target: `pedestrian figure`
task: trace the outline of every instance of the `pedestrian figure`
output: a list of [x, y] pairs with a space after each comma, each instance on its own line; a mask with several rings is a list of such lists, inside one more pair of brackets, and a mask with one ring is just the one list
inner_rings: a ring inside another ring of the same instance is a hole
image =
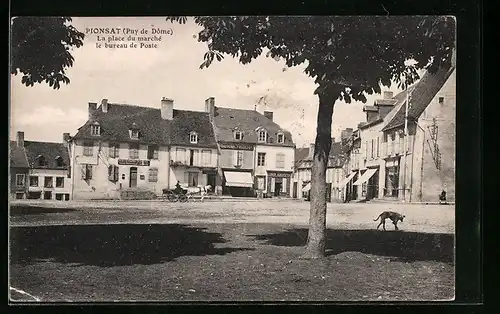
[[173, 191], [177, 194], [181, 194], [182, 192], [182, 188], [179, 181], [177, 181], [175, 190]]
[[440, 204], [446, 204], [446, 191], [442, 190], [441, 195], [440, 193], [439, 198]]

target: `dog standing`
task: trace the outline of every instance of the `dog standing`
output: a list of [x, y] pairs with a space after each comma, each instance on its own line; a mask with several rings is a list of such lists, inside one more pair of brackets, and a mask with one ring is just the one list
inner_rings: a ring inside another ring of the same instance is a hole
[[396, 212], [388, 211], [383, 211], [377, 218], [373, 220], [376, 221], [380, 219], [380, 222], [376, 229], [378, 230], [381, 224], [383, 226], [383, 230], [386, 231], [385, 225], [385, 221], [386, 219], [390, 219], [394, 225], [395, 226], [395, 230], [399, 230], [397, 226], [398, 221], [404, 222], [403, 221], [405, 217], [405, 216], [400, 214]]

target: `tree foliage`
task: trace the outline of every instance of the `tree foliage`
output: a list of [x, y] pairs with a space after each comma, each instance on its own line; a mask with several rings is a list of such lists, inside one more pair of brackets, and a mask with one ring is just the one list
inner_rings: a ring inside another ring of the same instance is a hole
[[45, 81], [51, 87], [59, 90], [61, 82], [67, 84], [71, 81], [66, 74], [66, 70], [73, 65], [74, 59], [70, 51], [75, 47], [77, 48], [83, 45], [84, 34], [78, 31], [75, 27], [70, 24], [72, 18], [66, 17], [14, 17], [11, 23], [11, 59], [10, 70], [13, 75], [22, 74], [21, 82], [27, 86], [32, 86], [36, 83], [41, 83]]
[[[351, 99], [366, 102], [365, 94], [380, 93], [381, 85], [389, 87], [394, 80], [400, 88], [404, 88], [418, 79], [417, 70], [428, 66], [428, 70], [432, 73], [442, 66], [449, 66], [452, 50], [455, 40], [455, 21], [453, 17], [363, 16], [339, 16], [335, 17], [319, 16], [289, 17], [269, 16], [195, 17], [194, 21], [202, 27], [197, 40], [208, 43], [208, 51], [200, 68], [208, 67], [214, 60], [221, 61], [225, 54], [239, 59], [242, 64], [247, 64], [267, 50], [270, 57], [283, 58], [289, 68], [307, 62], [306, 72], [319, 86], [316, 93], [325, 88], [335, 85], [339, 87], [338, 98], [349, 103]], [[166, 20], [187, 23], [186, 17], [168, 17]], [[412, 58], [416, 63], [409, 65], [404, 62]]]

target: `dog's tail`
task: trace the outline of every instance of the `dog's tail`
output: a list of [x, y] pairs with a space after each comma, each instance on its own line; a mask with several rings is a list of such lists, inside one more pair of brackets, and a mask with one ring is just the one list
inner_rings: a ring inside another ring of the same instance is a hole
[[382, 212], [376, 219], [373, 220], [376, 221], [382, 216]]

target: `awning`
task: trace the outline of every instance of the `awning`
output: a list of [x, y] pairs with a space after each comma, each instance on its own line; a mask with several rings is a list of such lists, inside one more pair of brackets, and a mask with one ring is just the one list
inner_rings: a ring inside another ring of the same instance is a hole
[[347, 177], [342, 180], [339, 184], [338, 186], [339, 188], [343, 188], [347, 183], [351, 181], [356, 174], [356, 172], [351, 172], [351, 174]]
[[254, 185], [251, 173], [247, 172], [238, 172], [224, 171], [224, 173], [226, 181], [226, 186], [233, 187], [246, 187], [250, 188]]
[[360, 185], [364, 183], [370, 179], [375, 173], [378, 169], [369, 169], [365, 171], [365, 173], [352, 185]]
[[309, 183], [304, 187], [303, 187], [302, 191], [305, 192], [309, 191], [311, 188], [311, 183]]

